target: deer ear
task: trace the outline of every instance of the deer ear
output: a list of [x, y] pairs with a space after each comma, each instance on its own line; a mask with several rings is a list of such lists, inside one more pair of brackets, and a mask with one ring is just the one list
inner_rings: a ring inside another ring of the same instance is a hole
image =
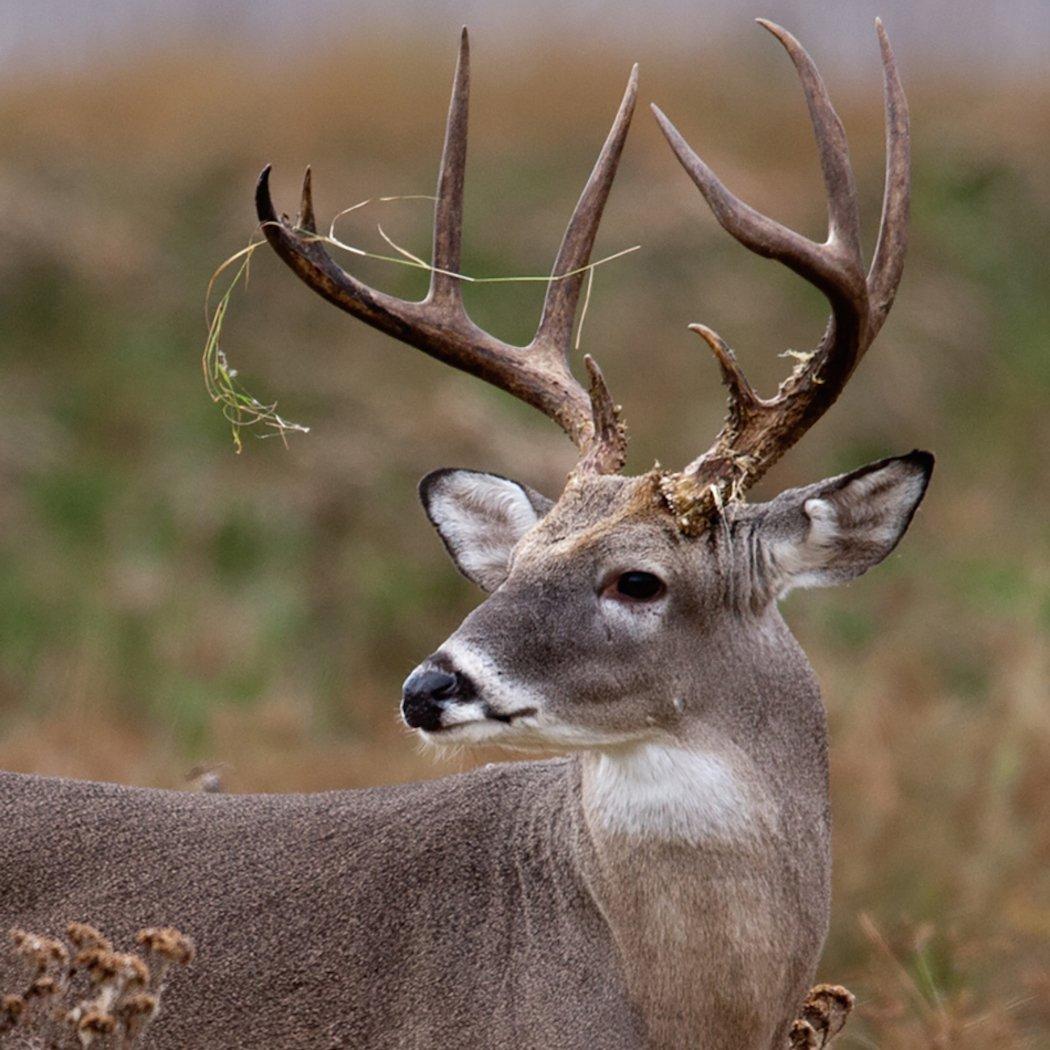
[[779, 597], [796, 587], [828, 586], [855, 578], [883, 560], [892, 551], [905, 532], [925, 492], [935, 462], [931, 453], [916, 450], [905, 456], [883, 460], [853, 472], [809, 486], [785, 492], [764, 507], [760, 520], [761, 571], [772, 597]]
[[511, 552], [523, 535], [545, 515], [554, 503], [529, 487], [497, 475], [458, 469], [442, 469], [429, 474], [420, 482], [419, 493], [428, 517], [437, 530], [456, 565], [463, 574], [487, 592], [495, 591], [507, 577]]

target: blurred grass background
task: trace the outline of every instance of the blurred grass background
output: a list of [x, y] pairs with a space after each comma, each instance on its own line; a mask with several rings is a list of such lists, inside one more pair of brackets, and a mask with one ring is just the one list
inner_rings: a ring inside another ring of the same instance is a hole
[[[456, 575], [415, 501], [415, 480], [438, 465], [465, 465], [514, 475], [554, 495], [574, 455], [552, 425], [510, 399], [366, 329], [309, 294], [275, 259], [259, 252], [248, 289], [234, 297], [223, 346], [251, 391], [314, 430], [290, 442], [248, 440], [240, 457], [202, 386], [203, 292], [212, 270], [251, 236], [253, 178], [271, 160], [278, 202], [294, 212], [302, 166], [312, 162], [320, 218], [369, 196], [432, 192], [456, 33], [335, 43], [311, 61], [269, 68], [266, 58], [213, 43], [65, 72], [28, 72], [0, 83], [0, 194], [6, 203], [0, 287], [0, 767], [177, 787], [196, 764], [218, 764], [230, 790], [319, 790], [433, 776], [468, 767], [470, 758], [423, 755], [397, 721], [398, 686], [409, 669], [454, 628], [479, 595]], [[862, 1000], [843, 1047], [1050, 1047], [1050, 698], [1047, 691], [1050, 332], [1050, 178], [1034, 146], [1050, 132], [1050, 91], [1044, 78], [927, 74], [920, 62], [904, 70], [915, 125], [912, 243], [902, 291], [887, 327], [836, 408], [776, 470], [759, 497], [920, 445], [939, 455], [933, 487], [899, 554], [850, 588], [792, 595], [785, 610], [821, 677], [831, 714], [836, 908], [822, 976], [848, 984]], [[641, 105], [596, 253], [642, 243], [643, 250], [599, 270], [584, 332], [632, 426], [631, 470], [684, 462], [710, 441], [724, 410], [716, 370], [684, 325], [703, 319], [735, 345], [759, 389], [771, 392], [787, 364], [776, 353], [815, 342], [825, 315], [819, 295], [773, 264], [754, 258], [720, 232]], [[464, 272], [482, 275], [545, 273], [637, 54], [610, 40], [595, 48], [552, 35], [526, 52], [487, 48], [476, 35]], [[815, 236], [823, 229], [824, 203], [805, 115], [789, 63], [755, 31], [744, 47], [643, 61], [643, 100], [656, 99], [733, 188], [752, 203]], [[869, 63], [831, 85], [851, 138], [870, 249], [882, 194], [881, 89], [873, 35]], [[506, 339], [526, 341], [538, 315], [542, 285], [467, 287], [475, 319]], [[355, 214], [343, 228], [345, 240], [382, 252], [374, 220], [411, 249], [427, 254], [429, 205], [409, 201]], [[421, 275], [369, 261], [354, 272], [400, 295], [421, 292]]]

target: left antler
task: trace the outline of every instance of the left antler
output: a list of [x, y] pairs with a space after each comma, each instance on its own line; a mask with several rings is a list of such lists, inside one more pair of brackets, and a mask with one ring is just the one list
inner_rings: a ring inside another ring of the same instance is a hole
[[569, 363], [574, 320], [587, 265], [630, 124], [637, 90], [637, 68], [632, 72], [617, 115], [570, 220], [557, 256], [536, 335], [527, 347], [515, 347], [496, 338], [472, 322], [463, 305], [460, 266], [469, 87], [469, 45], [465, 28], [462, 34], [439, 173], [434, 222], [432, 269], [429, 294], [419, 302], [404, 301], [366, 286], [333, 262], [316, 234], [309, 169], [304, 181], [300, 214], [295, 226], [278, 217], [269, 193], [269, 166], [261, 173], [256, 194], [257, 212], [264, 234], [275, 251], [310, 288], [346, 312], [444, 362], [494, 384], [536, 408], [560, 425], [581, 451], [577, 472], [616, 473], [625, 463], [626, 433], [595, 361], [585, 358], [590, 380], [588, 392], [573, 375]]
[[674, 152], [703, 195], [721, 225], [752, 252], [778, 260], [819, 288], [829, 301], [833, 312], [822, 340], [813, 352], [804, 355], [772, 399], [760, 399], [748, 382], [729, 347], [710, 329], [702, 325], [689, 326], [704, 338], [716, 356], [729, 392], [729, 414], [713, 445], [678, 474], [665, 477], [664, 494], [683, 527], [698, 524], [716, 504], [735, 498], [762, 476], [835, 402], [857, 365], [879, 331], [892, 304], [901, 276], [906, 247], [909, 200], [909, 126], [907, 105], [888, 39], [880, 21], [876, 22], [884, 69], [887, 150], [885, 191], [879, 238], [870, 270], [865, 278], [860, 245], [857, 197], [845, 133], [817, 68], [797, 40], [783, 28], [762, 19], [758, 23], [775, 35], [791, 57], [800, 78], [820, 154], [821, 169], [828, 197], [829, 227], [827, 240], [820, 245], [751, 208], [728, 190], [657, 107], [652, 109]]

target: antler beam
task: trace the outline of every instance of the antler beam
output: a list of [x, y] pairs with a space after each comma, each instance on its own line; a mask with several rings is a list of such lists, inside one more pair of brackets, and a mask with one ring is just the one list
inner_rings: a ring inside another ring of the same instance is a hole
[[572, 374], [569, 361], [574, 320], [587, 265], [634, 110], [637, 87], [637, 66], [632, 71], [618, 113], [570, 220], [557, 256], [536, 335], [526, 347], [516, 347], [497, 339], [471, 321], [463, 305], [460, 271], [470, 74], [468, 35], [463, 29], [439, 173], [434, 221], [432, 266], [429, 291], [423, 300], [411, 303], [368, 287], [335, 263], [316, 234], [309, 168], [304, 181], [299, 220], [293, 225], [277, 214], [269, 191], [269, 165], [261, 173], [256, 192], [257, 213], [267, 240], [289, 267], [315, 292], [355, 317], [441, 361], [488, 381], [543, 412], [566, 432], [582, 453], [578, 471], [614, 474], [624, 465], [627, 439], [598, 366], [589, 361], [590, 394]]

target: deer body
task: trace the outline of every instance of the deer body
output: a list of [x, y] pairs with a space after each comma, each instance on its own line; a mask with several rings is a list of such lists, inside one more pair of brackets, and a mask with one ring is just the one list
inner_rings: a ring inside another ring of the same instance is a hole
[[[403, 787], [302, 796], [228, 796], [168, 792], [0, 774], [0, 899], [5, 923], [60, 931], [73, 916], [89, 916], [120, 942], [143, 926], [163, 922], [193, 930], [201, 965], [175, 975], [149, 1043], [158, 1047], [623, 1048], [699, 1046], [779, 1050], [812, 974], [827, 922], [828, 835], [819, 703], [804, 728], [775, 714], [798, 699], [769, 695], [768, 733], [728, 727], [772, 754], [793, 738], [778, 771], [791, 784], [755, 781], [754, 769], [765, 760], [733, 746], [719, 757], [706, 739], [628, 745], [596, 756], [493, 766], [465, 776]], [[639, 777], [650, 791], [640, 807]]]
[[4, 921], [51, 931], [73, 919], [94, 921], [119, 938], [142, 926], [175, 923], [197, 940], [198, 962], [172, 985], [150, 1045], [179, 1047], [656, 1048], [663, 1050], [775, 1050], [819, 1043], [791, 1026], [816, 967], [828, 924], [830, 839], [824, 712], [811, 668], [776, 608], [788, 590], [852, 580], [891, 554], [923, 496], [934, 461], [917, 451], [747, 505], [741, 495], [831, 406], [884, 321], [901, 275], [908, 205], [908, 122], [903, 90], [881, 25], [887, 121], [887, 180], [879, 241], [867, 276], [861, 262], [856, 198], [844, 132], [811, 59], [789, 33], [768, 23], [800, 72], [829, 196], [829, 237], [817, 245], [733, 198], [659, 110], [657, 117], [676, 154], [725, 228], [750, 249], [783, 262], [822, 290], [833, 311], [823, 338], [768, 400], [753, 392], [729, 348], [710, 329], [696, 326], [715, 354], [730, 394], [729, 414], [713, 446], [684, 469], [622, 477], [627, 435], [598, 366], [588, 357], [589, 391], [573, 377], [568, 359], [584, 274], [633, 111], [636, 72], [566, 231], [535, 337], [527, 348], [508, 346], [474, 325], [463, 308], [459, 275], [469, 71], [466, 34], [462, 39], [438, 182], [430, 293], [412, 304], [367, 287], [334, 263], [317, 234], [308, 172], [297, 223], [277, 217], [264, 170], [255, 199], [265, 235], [281, 258], [317, 293], [361, 320], [514, 394], [558, 422], [578, 447], [580, 459], [556, 501], [507, 478], [465, 470], [436, 470], [420, 485], [424, 507], [458, 567], [489, 596], [403, 684], [402, 717], [427, 743], [565, 752], [571, 757], [493, 768], [430, 784], [313, 796], [198, 796], [7, 776], [0, 780], [0, 901]]
[[[570, 804], [579, 766], [566, 760], [495, 768], [426, 785], [304, 796], [215, 796], [151, 791], [6, 775], [2, 778], [3, 918], [30, 928], [62, 929], [71, 915], [89, 914], [117, 940], [127, 942], [148, 914], [190, 928], [207, 965], [174, 975], [149, 1043], [161, 1047], [567, 1047], [643, 1045], [642, 1026], [625, 995], [614, 943], [585, 884], [586, 852], [571, 848], [584, 834], [578, 808]], [[81, 822], [55, 820], [58, 813], [79, 813]], [[11, 827], [34, 829], [15, 838]]]

